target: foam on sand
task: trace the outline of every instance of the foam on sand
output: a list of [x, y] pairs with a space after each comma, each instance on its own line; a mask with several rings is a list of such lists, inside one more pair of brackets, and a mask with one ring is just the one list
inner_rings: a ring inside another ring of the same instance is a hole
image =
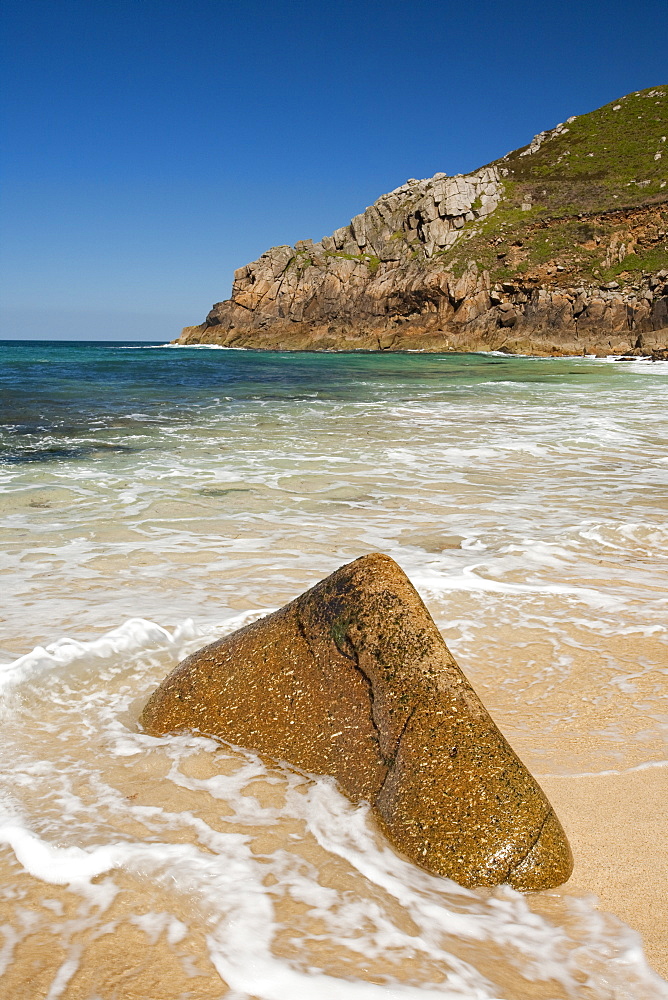
[[[168, 952], [185, 983], [192, 978], [192, 955], [199, 954], [200, 974], [207, 962], [238, 996], [284, 999], [427, 997], [488, 1000], [502, 996], [540, 997], [548, 983], [551, 997], [656, 998], [668, 995], [668, 988], [648, 969], [638, 936], [615, 919], [598, 912], [590, 901], [552, 893], [523, 896], [504, 886], [492, 892], [468, 890], [415, 868], [390, 849], [373, 825], [366, 805], [355, 807], [339, 793], [333, 781], [307, 775], [196, 735], [154, 739], [136, 730], [135, 706], [170, 664], [203, 639], [190, 622], [173, 631], [137, 619], [93, 641], [54, 643], [50, 650], [37, 650], [4, 669], [15, 697], [11, 727], [3, 727], [4, 817], [0, 823], [8, 984], [12, 984], [12, 955], [19, 956], [37, 933], [70, 941], [51, 971], [50, 997], [78, 996], [79, 982], [95, 982], [104, 995], [104, 975], [112, 973], [124, 942], [123, 963], [142, 965], [132, 934], [154, 941], [156, 959]], [[115, 929], [103, 970], [95, 967], [93, 942], [111, 920]], [[251, 611], [219, 628], [225, 632], [257, 615]], [[20, 921], [28, 901], [34, 916], [27, 926]], [[74, 753], [78, 763], [74, 770], [66, 765]]]

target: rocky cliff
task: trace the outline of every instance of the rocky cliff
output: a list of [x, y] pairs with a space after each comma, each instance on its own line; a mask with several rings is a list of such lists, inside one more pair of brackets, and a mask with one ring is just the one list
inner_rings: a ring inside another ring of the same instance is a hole
[[576, 117], [534, 137], [530, 144], [470, 174], [407, 181], [319, 243], [308, 240], [271, 249], [235, 273], [231, 298], [214, 306], [202, 325], [185, 328], [177, 343], [293, 350], [503, 350], [515, 353], [550, 354], [663, 353], [668, 347], [668, 86], [633, 93], [587, 115]]

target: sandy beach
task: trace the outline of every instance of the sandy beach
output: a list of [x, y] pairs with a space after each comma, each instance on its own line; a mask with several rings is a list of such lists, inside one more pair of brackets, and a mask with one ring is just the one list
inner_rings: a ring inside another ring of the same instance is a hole
[[665, 766], [622, 774], [577, 777], [541, 778], [541, 782], [568, 832], [575, 858], [574, 873], [564, 889], [575, 895], [593, 893], [598, 899], [599, 908], [614, 913], [641, 935], [649, 962], [659, 974], [668, 980], [668, 900], [666, 889], [668, 869], [668, 770]]
[[[224, 996], [271, 1000], [426, 1000], [661, 1000], [668, 995], [666, 937], [665, 596], [666, 373], [659, 365], [469, 356], [294, 356], [183, 349], [101, 348], [94, 345], [29, 349], [8, 358], [25, 390], [7, 417], [1, 498], [3, 588], [0, 867], [0, 969], [11, 1000], [175, 1000], [220, 1000]], [[575, 872], [565, 887], [524, 896], [506, 888], [468, 891], [424, 873], [389, 849], [364, 807], [354, 807], [329, 783], [197, 736], [154, 738], [140, 732], [136, 722], [150, 692], [187, 653], [287, 602], [352, 558], [376, 550], [393, 556], [422, 596], [449, 647], [502, 732], [547, 793], [574, 847]]]
[[366, 2], [7, 0], [0, 13], [0, 107], [4, 94], [0, 282], [0, 1000], [668, 1000], [668, 112], [666, 0], [509, 5], [397, 0]]
[[[196, 919], [192, 902], [173, 894], [163, 899], [172, 915], [151, 913], [156, 893], [119, 871], [113, 874], [118, 894], [106, 907], [103, 921], [87, 919], [74, 894], [52, 884], [45, 893], [45, 883], [3, 868], [3, 878], [12, 880], [21, 898], [24, 913], [31, 912], [35, 931], [27, 930], [11, 951], [13, 960], [3, 975], [3, 989], [15, 1000], [46, 1000], [60, 976], [66, 1000], [86, 1000], [95, 995], [168, 1000], [176, 996], [215, 1000], [221, 997], [221, 978], [207, 940], [207, 927]], [[648, 960], [657, 972], [666, 976], [665, 815], [666, 783], [662, 768], [623, 775], [542, 780], [570, 836], [575, 856], [575, 872], [565, 887], [539, 896], [539, 909], [555, 918], [554, 906], [558, 899], [596, 894], [600, 913], [613, 913], [641, 935]], [[501, 975], [502, 996], [518, 1000], [525, 997], [568, 996], [548, 974], [543, 988], [526, 980], [510, 967]], [[157, 801], [152, 787], [162, 768], [153, 766], [123, 785], [128, 799], [144, 808]], [[318, 949], [318, 962], [335, 977], [343, 973], [348, 962], [333, 941], [323, 941]], [[346, 864], [330, 855], [324, 884], [349, 892], [352, 886]], [[287, 899], [279, 912], [284, 926], [299, 926], [303, 918], [302, 907]], [[493, 961], [495, 948], [488, 943], [481, 952], [473, 951], [479, 968], [499, 978], [499, 970]], [[185, 790], [160, 805], [182, 810], [199, 808], [193, 795]], [[187, 770], [191, 777], [212, 778], [211, 763], [195, 754]], [[382, 983], [384, 966], [369, 955], [363, 967], [366, 981]], [[645, 983], [622, 997], [664, 997], [657, 980], [652, 988]], [[320, 866], [323, 853], [314, 844], [304, 850], [309, 862]], [[577, 994], [582, 1000], [607, 995], [583, 984]], [[609, 940], [609, 973], [623, 959]], [[393, 971], [412, 979], [411, 962], [404, 960]], [[221, 828], [219, 819], [209, 810], [201, 814], [213, 829]], [[288, 956], [293, 951], [287, 940], [277, 942], [278, 952]], [[290, 836], [289, 827], [274, 832], [279, 841]], [[3, 920], [12, 917], [7, 899], [2, 908]], [[634, 942], [626, 940], [627, 962], [633, 954]], [[74, 946], [76, 968], [66, 964]], [[398, 929], [406, 919], [394, 912]], [[597, 974], [596, 962], [582, 965]], [[58, 928], [70, 925], [64, 938]], [[265, 794], [276, 796], [269, 784]]]

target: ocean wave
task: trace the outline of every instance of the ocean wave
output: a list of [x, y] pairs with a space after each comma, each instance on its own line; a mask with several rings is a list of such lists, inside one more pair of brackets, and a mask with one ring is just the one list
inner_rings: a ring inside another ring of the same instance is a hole
[[133, 618], [97, 638], [90, 640], [79, 640], [68, 637], [62, 637], [45, 646], [40, 646], [8, 663], [0, 664], [0, 691], [6, 691], [58, 668], [67, 667], [80, 660], [105, 659], [156, 648], [170, 650], [174, 656], [181, 657], [184, 649], [196, 639], [200, 641], [213, 633], [224, 635], [264, 616], [276, 609], [254, 609], [230, 616], [222, 622], [210, 625], [205, 629], [196, 626], [192, 619], [187, 619], [171, 631], [155, 622], [141, 618]]

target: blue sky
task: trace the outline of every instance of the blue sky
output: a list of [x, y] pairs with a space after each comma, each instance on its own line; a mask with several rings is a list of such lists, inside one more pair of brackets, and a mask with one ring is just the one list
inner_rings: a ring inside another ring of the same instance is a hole
[[2, 93], [2, 240], [3, 336], [169, 340], [186, 324], [201, 322], [212, 303], [229, 296], [233, 270], [273, 245], [328, 234], [385, 192], [413, 177], [466, 172], [528, 142], [536, 132], [637, 89], [668, 82], [668, 6], [666, 0], [490, 3], [436, 0], [306, 2], [211, 0], [3, 0], [1, 57]]

